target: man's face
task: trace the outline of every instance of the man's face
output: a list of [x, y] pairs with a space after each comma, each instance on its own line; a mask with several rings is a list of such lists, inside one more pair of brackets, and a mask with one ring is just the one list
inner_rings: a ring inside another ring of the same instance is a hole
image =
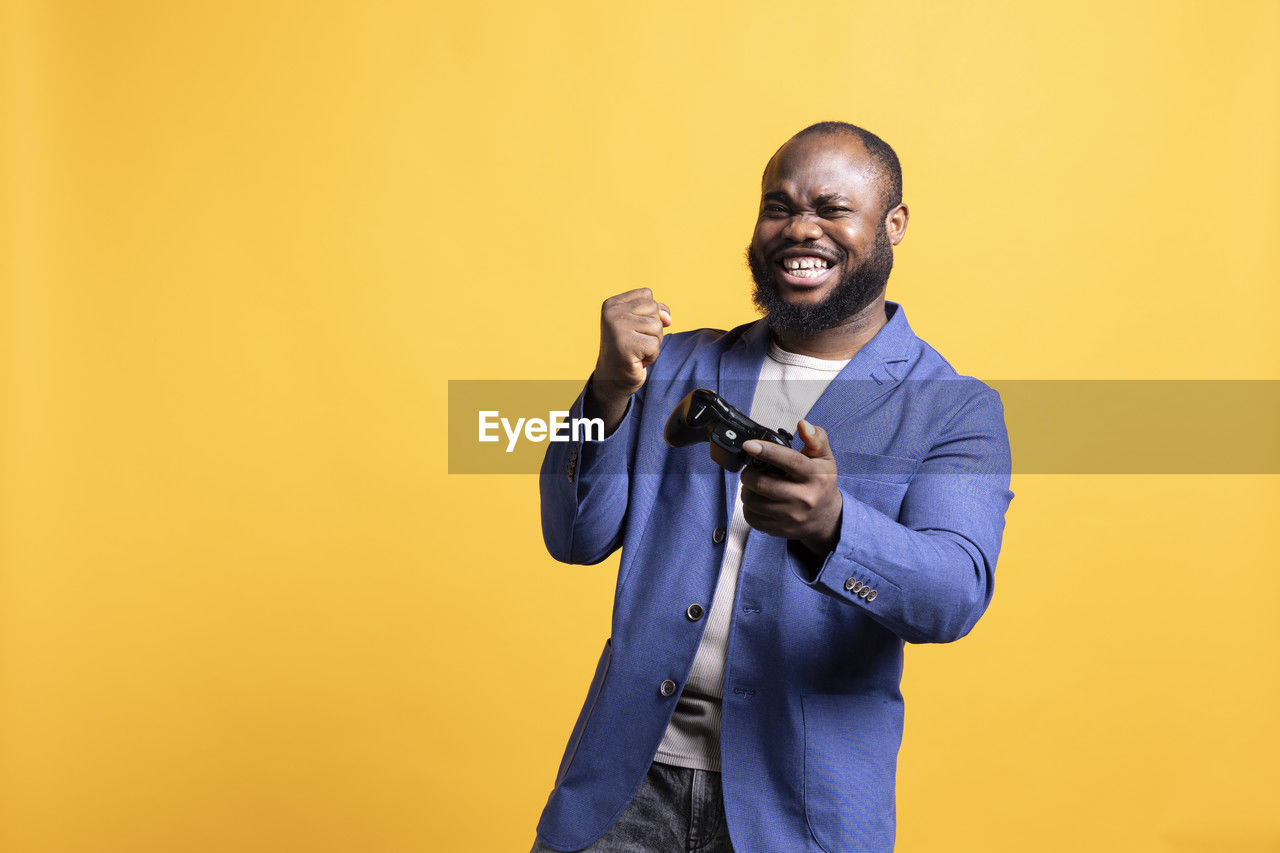
[[883, 292], [893, 265], [892, 241], [885, 227], [884, 200], [877, 184], [875, 165], [857, 138], [834, 135], [816, 135], [788, 142], [772, 159], [764, 175], [759, 216], [747, 255], [755, 284], [754, 301], [777, 329], [807, 334], [831, 328], [865, 308]]

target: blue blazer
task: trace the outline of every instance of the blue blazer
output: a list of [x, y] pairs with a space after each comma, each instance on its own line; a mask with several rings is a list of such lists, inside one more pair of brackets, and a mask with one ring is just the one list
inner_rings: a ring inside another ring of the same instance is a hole
[[[994, 389], [961, 375], [912, 331], [899, 304], [888, 302], [888, 321], [833, 380], [806, 417], [826, 429], [836, 459], [843, 506], [838, 545], [821, 561], [796, 543], [751, 530], [743, 554], [726, 653], [721, 739], [724, 803], [732, 842], [738, 851], [891, 851], [895, 835], [895, 774], [903, 724], [901, 681], [904, 642], [950, 642], [968, 633], [988, 606], [1009, 500], [1010, 454], [1001, 401]], [[680, 695], [659, 691], [666, 679], [683, 687], [707, 620], [689, 621], [685, 611], [692, 602], [709, 608], [723, 557], [738, 476], [716, 466], [705, 445], [672, 449], [662, 438], [666, 418], [683, 396], [698, 386], [714, 389], [748, 412], [768, 344], [768, 321], [760, 320], [728, 331], [704, 330], [668, 335], [617, 430], [604, 440], [549, 443], [540, 476], [543, 533], [549, 553], [562, 562], [594, 565], [622, 546], [610, 637], [605, 645], [538, 826], [539, 838], [556, 851], [579, 851], [607, 833], [642, 782]], [[582, 417], [583, 395], [579, 395], [570, 417]], [[794, 431], [795, 424], [764, 424]]]

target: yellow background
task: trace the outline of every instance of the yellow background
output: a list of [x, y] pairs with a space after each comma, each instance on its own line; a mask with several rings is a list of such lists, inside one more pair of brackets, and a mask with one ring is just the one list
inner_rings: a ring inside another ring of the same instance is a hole
[[[0, 295], [0, 851], [526, 851], [608, 624], [616, 557], [597, 567], [558, 566], [542, 550], [534, 476], [448, 476], [444, 432], [447, 379], [583, 378], [593, 365], [601, 299], [646, 284], [673, 308], [676, 331], [752, 320], [744, 260], [764, 161], [789, 134], [814, 120], [848, 119], [882, 134], [901, 154], [912, 218], [889, 289], [919, 332], [963, 371], [986, 378], [1280, 378], [1280, 5], [1275, 2], [687, 3], [113, 3], [4, 0], [0, 22]], [[972, 635], [954, 646], [908, 648], [899, 851], [1280, 851], [1280, 479], [1261, 476], [1017, 476], [993, 607]]]

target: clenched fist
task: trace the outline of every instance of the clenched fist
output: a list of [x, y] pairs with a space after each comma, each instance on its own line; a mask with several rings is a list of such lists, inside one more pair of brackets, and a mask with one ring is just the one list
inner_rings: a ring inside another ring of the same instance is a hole
[[670, 308], [654, 299], [650, 288], [639, 288], [607, 299], [602, 305], [600, 347], [596, 366], [591, 378], [591, 403], [605, 422], [605, 434], [611, 434], [623, 417], [630, 397], [645, 383], [648, 366], [657, 358], [664, 328], [672, 324]]

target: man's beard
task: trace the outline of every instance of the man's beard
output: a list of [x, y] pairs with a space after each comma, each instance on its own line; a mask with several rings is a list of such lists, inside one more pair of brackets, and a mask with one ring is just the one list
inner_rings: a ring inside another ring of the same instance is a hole
[[757, 256], [749, 245], [747, 259], [755, 284], [752, 300], [774, 328], [785, 333], [807, 335], [833, 328], [865, 308], [885, 290], [893, 264], [893, 250], [882, 223], [870, 254], [840, 280], [828, 296], [820, 302], [812, 304], [792, 304], [782, 298], [776, 276], [776, 266]]

